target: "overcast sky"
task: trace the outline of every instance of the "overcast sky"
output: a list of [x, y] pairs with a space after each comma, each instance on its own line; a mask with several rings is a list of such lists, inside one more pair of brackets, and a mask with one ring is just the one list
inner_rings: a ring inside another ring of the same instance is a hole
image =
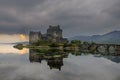
[[49, 25], [57, 25], [59, 24], [63, 30], [63, 33], [65, 37], [69, 37], [77, 35], [85, 35], [102, 34], [115, 30], [120, 30], [120, 0], [0, 0], [0, 33], [10, 34], [23, 33], [27, 34], [29, 30], [41, 30], [44, 34]]

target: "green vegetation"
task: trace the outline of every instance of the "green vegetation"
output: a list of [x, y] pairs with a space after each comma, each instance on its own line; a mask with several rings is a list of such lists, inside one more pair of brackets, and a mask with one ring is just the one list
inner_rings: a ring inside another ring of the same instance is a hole
[[51, 43], [51, 44], [47, 46], [51, 47], [59, 47], [60, 45], [56, 43]]
[[72, 39], [71, 44], [81, 45], [82, 42], [79, 40], [73, 40]]
[[31, 45], [36, 46], [47, 46], [51, 44], [50, 42], [41, 40], [39, 40], [36, 42], [31, 44]]
[[65, 50], [63, 49], [70, 50], [75, 50], [79, 51], [80, 49], [86, 51], [90, 50], [88, 51], [93, 52], [94, 52], [96, 48], [96, 46], [93, 46], [96, 44], [93, 42], [90, 43], [85, 41], [86, 42], [83, 42], [79, 40], [73, 40], [69, 42], [65, 43], [59, 43], [46, 41], [38, 40], [37, 42], [33, 43], [32, 43], [29, 45], [18, 44], [13, 47], [19, 49], [20, 49], [20, 50], [24, 48], [24, 47], [27, 48], [34, 49], [38, 49], [39, 51], [39, 49], [44, 52], [46, 50], [52, 49], [55, 50], [59, 50], [57, 49], [61, 50]]
[[23, 48], [23, 44], [18, 44], [12, 47], [19, 49], [20, 50], [24, 49]]
[[[83, 52], [85, 56], [86, 55], [87, 55], [91, 53], [93, 54], [97, 54], [101, 53], [103, 55], [115, 55], [117, 54], [113, 54], [115, 52], [112, 52], [112, 54], [104, 54], [105, 53], [105, 49], [103, 47], [102, 49], [100, 45], [99, 47], [95, 44], [97, 43], [91, 42], [92, 43], [88, 42], [90, 43], [86, 42], [75, 41], [71, 41], [71, 42], [63, 44], [64, 43], [49, 43], [49, 45], [43, 45], [45, 46], [41, 45], [43, 46], [39, 45], [35, 46], [37, 45], [28, 45], [18, 44], [13, 47], [19, 49], [20, 49], [20, 50], [24, 48], [30, 48], [30, 51], [32, 49], [33, 50], [39, 53], [37, 54], [40, 55], [44, 55], [42, 54], [51, 55], [55, 55], [53, 54], [58, 55], [53, 57], [58, 57], [62, 54], [64, 54], [64, 52], [70, 53], [76, 55], [81, 55]], [[114, 50], [113, 46], [112, 49]]]
[[30, 46], [43, 46], [56, 47], [76, 47], [82, 45], [92, 45], [96, 43], [92, 42], [90, 43], [85, 41], [83, 42], [79, 40], [73, 40], [69, 42], [63, 43], [59, 43], [47, 41], [39, 40], [36, 42], [31, 44]]

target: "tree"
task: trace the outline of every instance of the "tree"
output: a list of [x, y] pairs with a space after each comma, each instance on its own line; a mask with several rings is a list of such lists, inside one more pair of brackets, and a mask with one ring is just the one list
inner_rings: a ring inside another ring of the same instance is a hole
[[75, 44], [80, 45], [81, 43], [81, 41], [79, 40], [73, 40], [72, 39], [71, 44]]
[[84, 40], [83, 44], [88, 45], [89, 45], [89, 42], [85, 41]]

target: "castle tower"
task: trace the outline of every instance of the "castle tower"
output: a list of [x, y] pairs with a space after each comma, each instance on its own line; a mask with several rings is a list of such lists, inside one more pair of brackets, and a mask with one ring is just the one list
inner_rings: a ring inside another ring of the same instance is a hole
[[42, 35], [41, 32], [36, 32], [30, 31], [29, 36], [29, 40], [30, 44], [36, 42], [41, 39]]
[[59, 25], [57, 26], [51, 26], [51, 24], [47, 30], [47, 35], [49, 35], [55, 38], [58, 37], [58, 38], [62, 38], [62, 28], [61, 30]]

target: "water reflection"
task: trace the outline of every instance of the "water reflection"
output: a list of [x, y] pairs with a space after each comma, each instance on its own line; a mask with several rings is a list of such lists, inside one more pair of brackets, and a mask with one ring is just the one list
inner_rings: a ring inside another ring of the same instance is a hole
[[40, 62], [43, 60], [45, 60], [46, 61], [48, 66], [49, 66], [50, 69], [57, 69], [61, 70], [61, 68], [64, 64], [63, 65], [63, 60], [64, 58], [68, 58], [69, 54], [75, 55], [76, 56], [87, 55], [91, 55], [91, 54], [95, 56], [93, 57], [100, 57], [98, 58], [102, 57], [106, 58], [114, 62], [119, 63], [120, 63], [120, 57], [116, 56], [110, 56], [112, 55], [106, 56], [105, 56], [100, 53], [94, 54], [96, 53], [83, 53], [79, 51], [73, 50], [66, 50], [52, 49], [46, 50], [42, 49], [44, 50], [38, 49], [29, 49], [29, 59], [31, 63], [34, 62], [42, 63]]
[[[13, 51], [20, 51], [16, 49], [15, 50], [11, 48], [13, 47], [12, 45], [8, 47], [11, 49], [11, 53], [6, 47], [7, 53], [8, 54], [3, 53], [3, 51], [0, 52], [0, 79], [3, 80], [120, 80], [120, 58], [116, 56], [112, 56], [108, 55], [108, 56], [92, 53], [84, 53], [79, 51], [73, 50], [69, 51], [65, 50], [61, 50], [53, 49], [49, 50], [31, 49], [29, 54], [26, 54], [16, 53]], [[9, 45], [5, 45], [3, 46], [7, 46]], [[52, 70], [49, 69], [51, 68]], [[3, 48], [2, 46], [1, 48]], [[62, 71], [59, 71], [60, 70]]]
[[10, 54], [8, 53], [17, 54], [24, 54], [28, 53], [28, 49], [24, 48], [21, 50], [13, 48], [13, 44], [0, 44], [0, 53], [3, 54]]
[[113, 61], [111, 62], [120, 63], [120, 57], [118, 56], [94, 56], [97, 57], [103, 57], [107, 59]]
[[68, 56], [68, 54], [62, 51], [53, 49], [54, 50], [47, 50], [43, 51], [45, 50], [42, 51], [38, 49], [30, 49], [29, 53], [30, 52], [29, 58], [31, 63], [32, 62], [37, 62], [41, 63], [42, 60], [46, 60], [47, 64], [50, 68], [51, 69], [55, 69], [53, 68], [61, 70], [61, 68], [63, 65], [63, 58], [67, 58]]

